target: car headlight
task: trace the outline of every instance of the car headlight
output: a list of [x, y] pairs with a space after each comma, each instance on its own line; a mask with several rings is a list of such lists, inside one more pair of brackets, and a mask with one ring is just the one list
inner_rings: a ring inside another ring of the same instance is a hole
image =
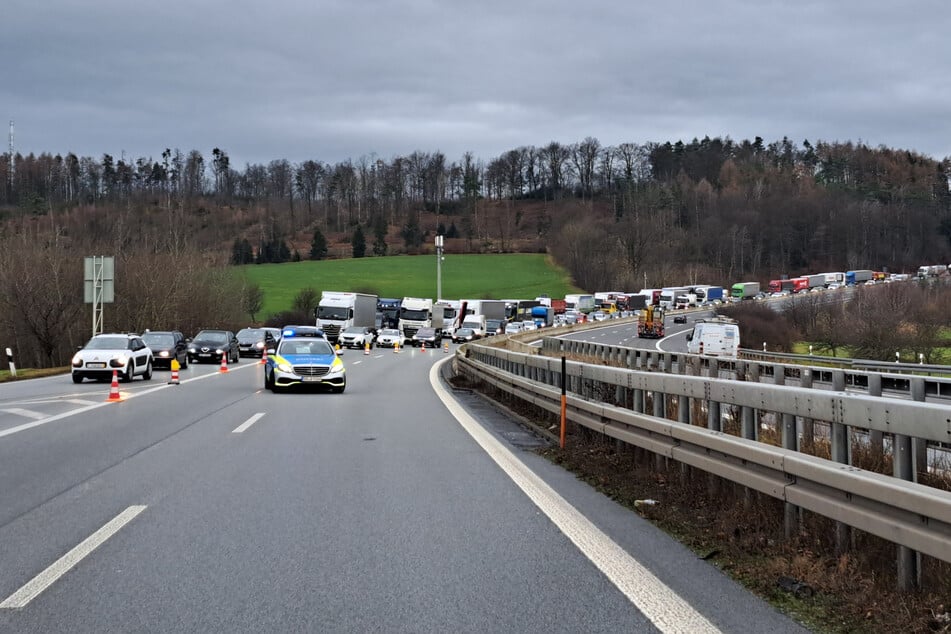
[[278, 369], [283, 372], [290, 373], [292, 372], [292, 368], [291, 365], [286, 362], [281, 362], [276, 365]]
[[191, 345], [188, 349], [188, 352], [193, 354], [198, 352], [196, 347], [191, 347]]
[[264, 342], [258, 342], [255, 344], [255, 348], [259, 350], [263, 349], [264, 345]]
[[216, 355], [217, 354], [223, 354], [223, 349], [219, 348], [215, 350]]
[[83, 360], [81, 355], [80, 354], [76, 354], [72, 359], [72, 366], [77, 367], [82, 367], [83, 363]]
[[169, 352], [165, 350], [159, 352], [159, 356], [165, 358], [166, 358], [169, 356]]
[[334, 360], [331, 366], [331, 372], [338, 372], [343, 370], [343, 361], [338, 358]]

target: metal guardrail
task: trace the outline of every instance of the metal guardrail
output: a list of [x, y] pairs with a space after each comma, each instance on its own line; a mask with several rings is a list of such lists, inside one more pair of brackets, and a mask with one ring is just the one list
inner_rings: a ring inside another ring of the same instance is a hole
[[739, 358], [769, 362], [786, 360], [806, 364], [821, 364], [829, 366], [881, 372], [896, 374], [911, 374], [940, 375], [951, 377], [951, 366], [938, 364], [908, 363], [891, 362], [865, 359], [858, 359], [831, 357], [818, 355], [772, 352], [749, 349], [739, 349]]
[[[680, 354], [681, 374], [672, 374], [673, 355], [661, 353], [632, 354], [629, 348], [622, 367], [570, 361], [566, 363], [567, 419], [617, 439], [740, 484], [786, 502], [787, 510], [799, 507], [899, 544], [899, 587], [912, 588], [917, 580], [915, 550], [951, 563], [951, 493], [914, 483], [916, 458], [925, 442], [951, 442], [951, 409], [943, 405], [903, 399], [722, 378], [695, 375], [702, 367]], [[470, 344], [457, 357], [458, 370], [552, 413], [560, 413], [561, 359]], [[849, 466], [849, 433], [853, 429], [893, 435], [893, 458], [898, 478], [869, 472]], [[798, 452], [797, 422], [826, 421], [830, 425], [831, 461]], [[782, 448], [758, 442], [757, 412], [773, 412], [782, 436]], [[740, 437], [723, 433], [721, 407], [734, 407], [742, 422]], [[699, 401], [707, 407], [706, 428], [690, 423], [691, 404]], [[618, 348], [581, 342], [590, 353], [621, 354]], [[785, 513], [787, 534], [796, 533], [797, 513]], [[665, 417], [668, 402], [677, 404], [677, 422]], [[613, 395], [616, 404], [602, 402], [603, 394]], [[836, 370], [836, 386], [841, 385], [844, 371]], [[565, 341], [553, 339], [560, 351]], [[644, 411], [650, 400], [654, 412]], [[543, 348], [556, 346], [547, 340]], [[848, 548], [847, 537], [839, 545]]]
[[[913, 399], [924, 400], [928, 397], [939, 398], [951, 398], [951, 378], [890, 372], [900, 368], [901, 364], [881, 363], [882, 371], [853, 366], [838, 368], [797, 363], [784, 363], [767, 358], [793, 357], [769, 352], [764, 358], [741, 358], [735, 359], [648, 350], [615, 345], [548, 337], [542, 341], [541, 354], [557, 356], [563, 354], [594, 358], [603, 362], [633, 369], [646, 369], [661, 368], [668, 372], [676, 370], [682, 372], [682, 367], [691, 359], [701, 364], [703, 371], [749, 381], [795, 382], [825, 389], [845, 389], [860, 390], [879, 397], [885, 389]], [[908, 363], [916, 368], [927, 367]], [[948, 366], [937, 366], [950, 371]]]

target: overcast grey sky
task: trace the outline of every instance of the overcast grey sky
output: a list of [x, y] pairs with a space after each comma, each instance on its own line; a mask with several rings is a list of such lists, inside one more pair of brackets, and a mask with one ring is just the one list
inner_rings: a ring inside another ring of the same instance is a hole
[[165, 147], [200, 151], [209, 159], [214, 146], [226, 150], [236, 168], [277, 159], [334, 161], [439, 150], [455, 161], [467, 150], [486, 160], [518, 146], [572, 143], [593, 135], [604, 145], [720, 136], [741, 139], [853, 141], [913, 150], [940, 159], [951, 155], [951, 4], [946, 0], [895, 2], [864, 1], [668, 0], [663, 2], [530, 0], [280, 1], [211, 0], [140, 2], [125, 0], [4, 0], [0, 11], [0, 118], [15, 121], [16, 151], [158, 158]]

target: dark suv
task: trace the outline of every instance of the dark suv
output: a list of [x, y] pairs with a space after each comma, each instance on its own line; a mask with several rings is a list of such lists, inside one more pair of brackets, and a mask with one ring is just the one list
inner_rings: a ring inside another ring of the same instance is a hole
[[155, 368], [170, 368], [172, 359], [177, 359], [181, 368], [186, 368], [188, 363], [187, 340], [180, 331], [155, 331], [147, 330], [140, 338], [152, 349], [154, 357], [153, 363]]

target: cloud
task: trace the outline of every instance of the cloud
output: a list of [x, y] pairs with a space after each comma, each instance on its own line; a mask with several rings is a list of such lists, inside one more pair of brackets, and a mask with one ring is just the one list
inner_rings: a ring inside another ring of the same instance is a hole
[[940, 158], [951, 154], [951, 124], [947, 115], [951, 14], [941, 2], [920, 2], [908, 8], [882, 2], [675, 1], [666, 3], [470, 2], [447, 1], [375, 2], [180, 2], [150, 3], [8, 0], [1, 47], [0, 100], [17, 126], [17, 148], [25, 152], [158, 156], [165, 147], [209, 153], [214, 146], [226, 149], [236, 164], [276, 159], [332, 161], [440, 150], [456, 161], [467, 149], [486, 160], [518, 146], [575, 141], [594, 135], [605, 145], [711, 136], [844, 140], [911, 149]]

